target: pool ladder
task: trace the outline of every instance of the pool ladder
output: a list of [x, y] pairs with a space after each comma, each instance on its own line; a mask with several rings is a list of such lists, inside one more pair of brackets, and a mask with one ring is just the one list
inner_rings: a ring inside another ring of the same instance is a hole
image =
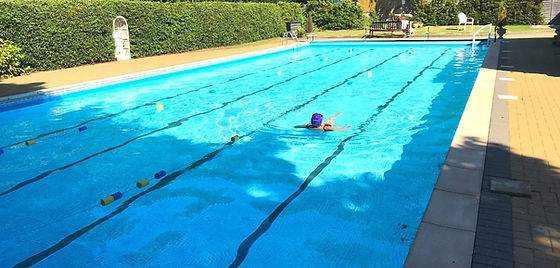
[[287, 46], [288, 44], [290, 39], [295, 41], [295, 43], [292, 48], [293, 52], [295, 52], [299, 53], [299, 52], [301, 45], [298, 38], [297, 39], [297, 34], [293, 31], [288, 31], [283, 35], [282, 40], [282, 45], [284, 45], [284, 42]]
[[488, 27], [488, 31], [487, 44], [488, 46], [490, 44], [491, 36], [492, 24], [488, 24], [483, 26], [474, 33], [472, 37], [472, 45], [471, 49], [473, 53], [474, 51], [475, 41], [476, 37], [480, 31]]
[[299, 43], [299, 41], [297, 37], [297, 34], [293, 31], [288, 31], [284, 33], [282, 40], [282, 45], [284, 45], [284, 39], [286, 42], [286, 44], [288, 44], [288, 40], [291, 39], [298, 43]]

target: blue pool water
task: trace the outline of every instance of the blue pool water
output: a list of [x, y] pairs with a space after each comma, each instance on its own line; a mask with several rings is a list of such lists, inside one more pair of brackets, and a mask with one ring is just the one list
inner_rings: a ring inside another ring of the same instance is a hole
[[[27, 107], [0, 106], [0, 146], [4, 151], [0, 158], [0, 267], [36, 265], [40, 267], [222, 267], [226, 266], [265, 267], [401, 267], [405, 261], [464, 107], [486, 52], [486, 47], [480, 47], [472, 54], [468, 43], [318, 43], [305, 47], [83, 91]], [[327, 116], [343, 111], [334, 123], [352, 126], [351, 130], [327, 133], [293, 127], [307, 122], [315, 111]], [[119, 191], [124, 197], [106, 206], [101, 206], [100, 199]], [[150, 184], [140, 190], [135, 183], [146, 177]], [[167, 177], [154, 180], [154, 172], [166, 170]], [[24, 142], [35, 138], [36, 144], [27, 147]], [[233, 135], [241, 136], [236, 143], [229, 142]]]

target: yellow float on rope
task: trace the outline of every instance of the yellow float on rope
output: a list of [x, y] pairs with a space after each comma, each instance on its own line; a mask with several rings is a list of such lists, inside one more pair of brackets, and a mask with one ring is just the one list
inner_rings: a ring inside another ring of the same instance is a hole
[[155, 108], [159, 111], [162, 111], [164, 107], [163, 104], [159, 104], [155, 106], [157, 107]]
[[231, 141], [234, 142], [238, 141], [240, 137], [237, 135], [235, 135], [231, 137]]
[[28, 147], [29, 146], [36, 144], [36, 140], [28, 140], [30, 141], [26, 141], [25, 143]]
[[278, 71], [277, 74], [279, 76], [283, 75], [282, 74], [282, 71]]
[[372, 77], [372, 71], [369, 71], [368, 73], [368, 77]]
[[141, 188], [144, 187], [149, 184], [149, 180], [148, 179], [144, 179], [142, 180], [137, 182], [136, 184], [137, 188]]
[[115, 193], [106, 197], [102, 199], [101, 200], [101, 205], [104, 206], [105, 206], [111, 203], [116, 200], [120, 199], [123, 196], [121, 192], [115, 192]]
[[111, 196], [104, 197], [106, 198], [101, 199], [101, 205], [104, 206], [105, 206], [113, 202], [114, 201], [114, 197], [110, 195]]

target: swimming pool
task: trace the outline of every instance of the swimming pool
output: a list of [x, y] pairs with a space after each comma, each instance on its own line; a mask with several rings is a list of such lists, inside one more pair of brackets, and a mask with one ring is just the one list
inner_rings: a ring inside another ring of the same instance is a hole
[[[2, 253], [0, 266], [20, 265], [57, 266], [186, 266], [191, 267], [254, 266], [362, 266], [399, 267], [404, 263], [465, 104], [486, 52], [486, 47], [480, 47], [471, 55], [470, 44], [462, 42], [428, 43], [334, 43], [326, 42], [280, 52], [103, 87], [61, 96], [52, 101], [16, 109], [6, 108], [0, 113], [1, 154], [0, 159], [0, 234]], [[342, 110], [335, 123], [352, 126], [351, 130], [327, 133], [293, 127], [308, 121], [312, 113], [321, 112], [327, 117]], [[105, 206], [100, 206], [100, 199], [117, 192], [123, 193], [121, 198]], [[135, 185], [146, 177], [151, 183], [140, 189]], [[156, 180], [154, 174], [163, 169], [168, 175]], [[241, 138], [235, 142], [229, 140], [235, 134]], [[24, 145], [34, 139], [36, 144]]]

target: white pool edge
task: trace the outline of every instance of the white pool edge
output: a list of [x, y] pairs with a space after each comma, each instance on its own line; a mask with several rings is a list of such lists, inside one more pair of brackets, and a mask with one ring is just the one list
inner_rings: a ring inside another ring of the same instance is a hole
[[67, 85], [18, 94], [2, 97], [0, 97], [0, 106], [20, 102], [24, 102], [39, 98], [45, 98], [83, 91], [109, 85], [121, 83], [143, 78], [161, 75], [176, 72], [203, 67], [246, 58], [293, 49], [309, 45], [309, 42], [301, 42], [296, 44], [279, 46], [277, 47], [254, 51], [228, 56], [221, 57], [205, 60], [190, 63], [171, 66], [116, 76]]
[[493, 97], [497, 72], [500, 42], [492, 44], [489, 48], [468, 100], [451, 144], [445, 161], [435, 186], [405, 263], [405, 267], [471, 267], [473, 255], [481, 188], [490, 124]]

